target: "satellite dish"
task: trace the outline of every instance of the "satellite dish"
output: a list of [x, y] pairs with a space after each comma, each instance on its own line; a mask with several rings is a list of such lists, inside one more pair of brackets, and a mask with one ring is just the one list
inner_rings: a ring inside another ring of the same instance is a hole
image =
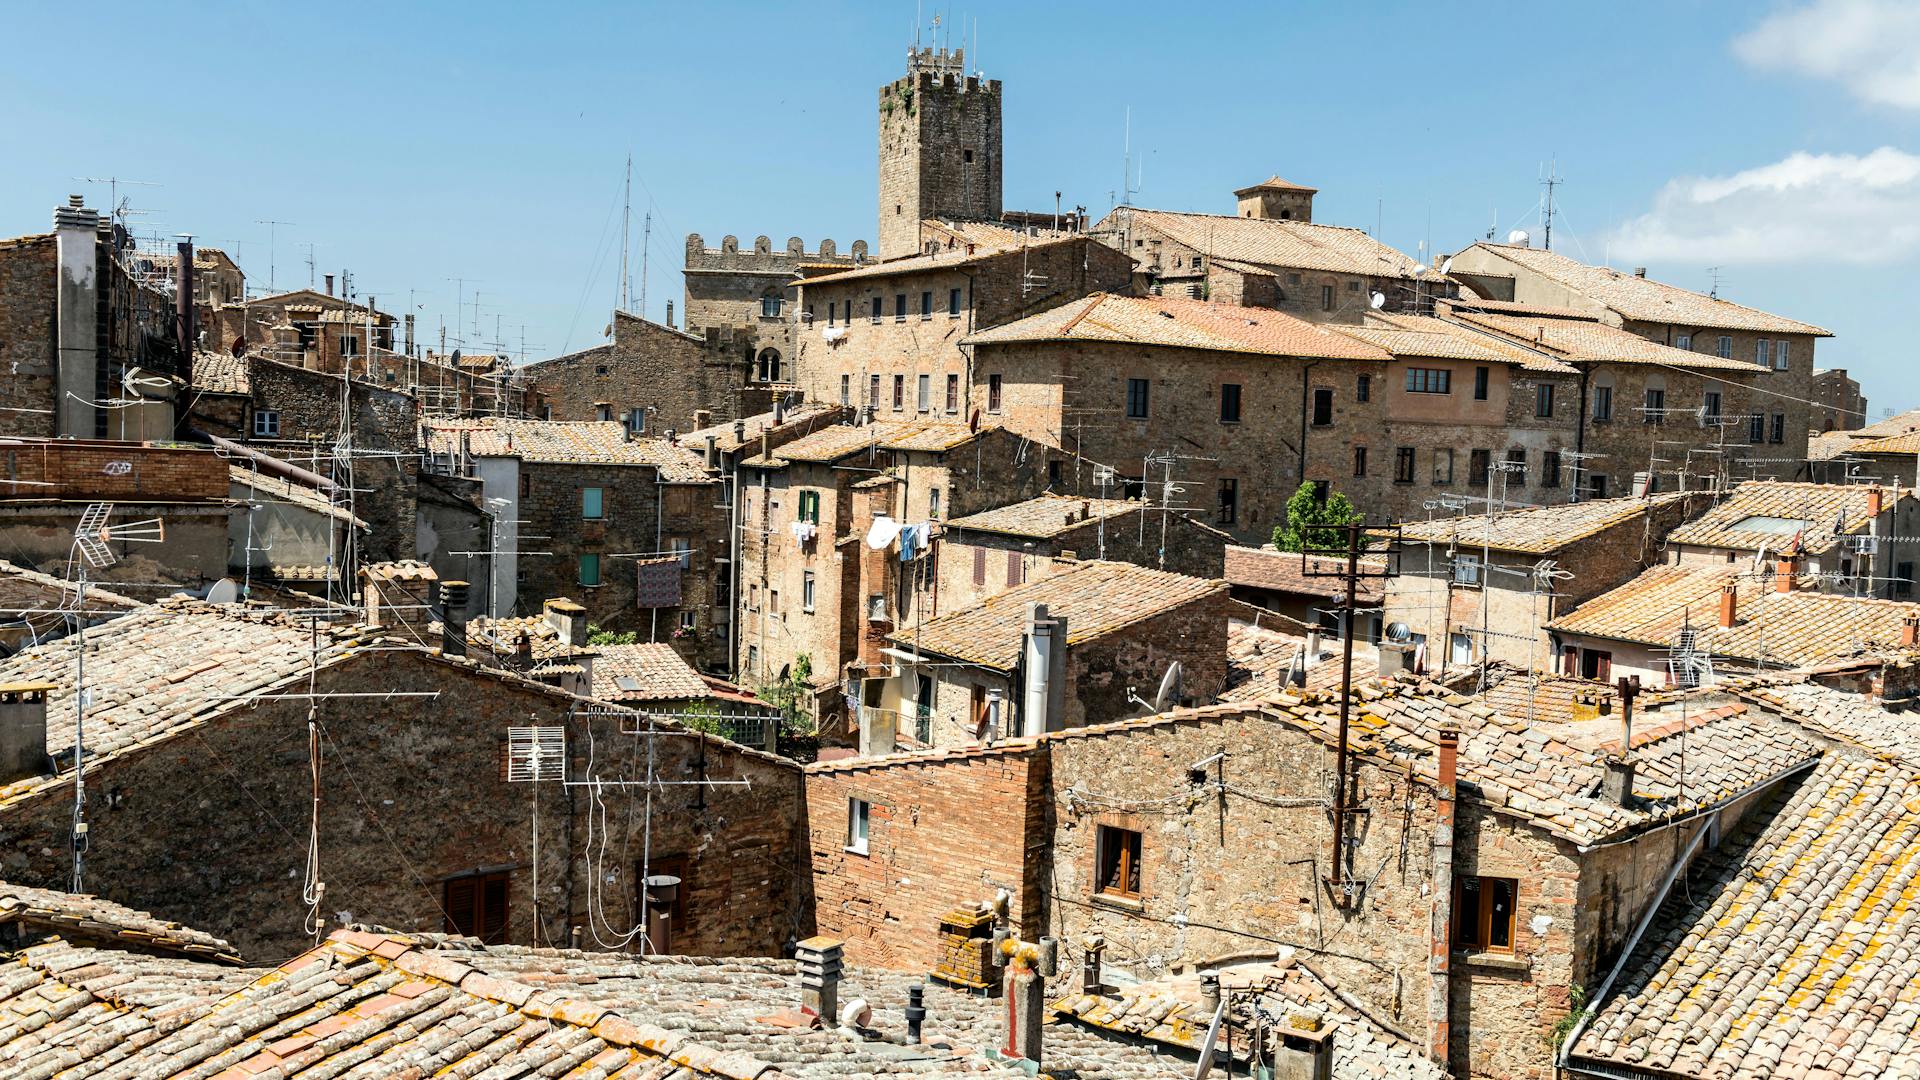
[[1422, 264], [1416, 264], [1411, 271], [1413, 277], [1417, 278], [1421, 276], [1425, 273], [1427, 268]]
[[1155, 698], [1153, 707], [1156, 712], [1164, 711], [1177, 701], [1181, 695], [1182, 683], [1182, 667], [1179, 661], [1173, 661], [1165, 673]]
[[1507, 244], [1525, 247], [1530, 245], [1530, 236], [1527, 231], [1516, 229], [1509, 233], [1507, 239]]
[[235, 357], [241, 357], [245, 355], [247, 350], [247, 342], [244, 336], [237, 336], [230, 345], [230, 354]]
[[239, 586], [230, 578], [223, 578], [211, 584], [204, 599], [207, 603], [222, 604], [236, 603], [239, 598]]
[[1451, 268], [1452, 260], [1451, 255], [1444, 260], [1439, 268], [1439, 272], [1444, 275], [1449, 273]]
[[1410, 641], [1412, 637], [1411, 628], [1403, 622], [1395, 622], [1389, 624], [1386, 629], [1386, 635], [1390, 641], [1400, 644], [1404, 644]]
[[451, 355], [451, 364], [457, 366], [461, 358], [461, 350], [455, 349]]
[[1382, 308], [1387, 300], [1383, 292], [1373, 292], [1370, 298], [1370, 308], [1377, 310]]

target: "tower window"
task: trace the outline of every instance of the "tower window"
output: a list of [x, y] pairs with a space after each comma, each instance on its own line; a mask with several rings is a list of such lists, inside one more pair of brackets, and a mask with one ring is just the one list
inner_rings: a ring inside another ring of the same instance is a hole
[[970, 148], [963, 150], [963, 162], [970, 163], [973, 161], [973, 152]]

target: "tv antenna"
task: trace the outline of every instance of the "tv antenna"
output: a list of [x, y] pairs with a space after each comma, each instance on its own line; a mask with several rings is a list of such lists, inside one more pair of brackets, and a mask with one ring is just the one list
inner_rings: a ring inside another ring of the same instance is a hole
[[1556, 161], [1550, 157], [1540, 182], [1544, 190], [1542, 207], [1543, 231], [1543, 249], [1550, 251], [1554, 212], [1554, 197], [1556, 187], [1565, 182], [1557, 173]]
[[[255, 220], [255, 224], [268, 224], [270, 228], [269, 247], [269, 281], [268, 290], [270, 295], [277, 292], [276, 284], [277, 244], [277, 226], [282, 225], [296, 225], [292, 222], [267, 219]], [[311, 245], [309, 245], [309, 265], [311, 269]]]

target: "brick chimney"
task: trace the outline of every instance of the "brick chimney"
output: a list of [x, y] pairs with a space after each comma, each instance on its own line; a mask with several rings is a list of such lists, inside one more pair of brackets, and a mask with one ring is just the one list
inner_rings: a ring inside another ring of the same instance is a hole
[[1278, 1044], [1274, 1047], [1272, 1077], [1276, 1080], [1332, 1080], [1333, 1028], [1327, 1024], [1322, 1016], [1299, 1013], [1293, 1013], [1277, 1026]]
[[1720, 596], [1719, 613], [1719, 626], [1723, 628], [1730, 628], [1735, 625], [1737, 610], [1737, 587], [1734, 582], [1730, 581], [1723, 585]]
[[1920, 644], [1920, 615], [1908, 614], [1902, 620], [1900, 642], [1901, 646], [1910, 648]]
[[1870, 487], [1867, 494], [1867, 512], [1870, 517], [1877, 517], [1882, 513], [1884, 493], [1879, 486]]
[[567, 598], [552, 598], [543, 603], [543, 615], [548, 624], [554, 628], [561, 642], [569, 646], [584, 647], [587, 643], [588, 634], [586, 609], [581, 605]]
[[1789, 555], [1783, 555], [1777, 560], [1775, 578], [1775, 591], [1779, 593], [1789, 593], [1793, 591], [1793, 582], [1795, 571], [1796, 557]]
[[41, 682], [0, 683], [0, 785], [32, 777], [42, 776], [51, 770], [47, 750], [46, 695], [57, 687], [53, 684]]
[[843, 968], [843, 942], [822, 935], [799, 941], [795, 956], [802, 989], [802, 1007], [821, 1017], [826, 1024], [835, 1023], [838, 1011], [838, 987]]

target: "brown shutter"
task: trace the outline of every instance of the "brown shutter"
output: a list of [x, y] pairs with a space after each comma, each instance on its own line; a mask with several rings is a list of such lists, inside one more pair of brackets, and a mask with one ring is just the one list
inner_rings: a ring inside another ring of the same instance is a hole
[[471, 935], [476, 924], [474, 916], [477, 896], [476, 879], [469, 877], [452, 880], [445, 883], [443, 907], [447, 920], [446, 932], [458, 935]]
[[987, 554], [984, 546], [974, 549], [973, 572], [973, 585], [978, 586], [984, 586], [986, 582], [986, 568]]
[[479, 883], [478, 935], [486, 944], [504, 944], [507, 940], [509, 876], [505, 874], [487, 875]]

